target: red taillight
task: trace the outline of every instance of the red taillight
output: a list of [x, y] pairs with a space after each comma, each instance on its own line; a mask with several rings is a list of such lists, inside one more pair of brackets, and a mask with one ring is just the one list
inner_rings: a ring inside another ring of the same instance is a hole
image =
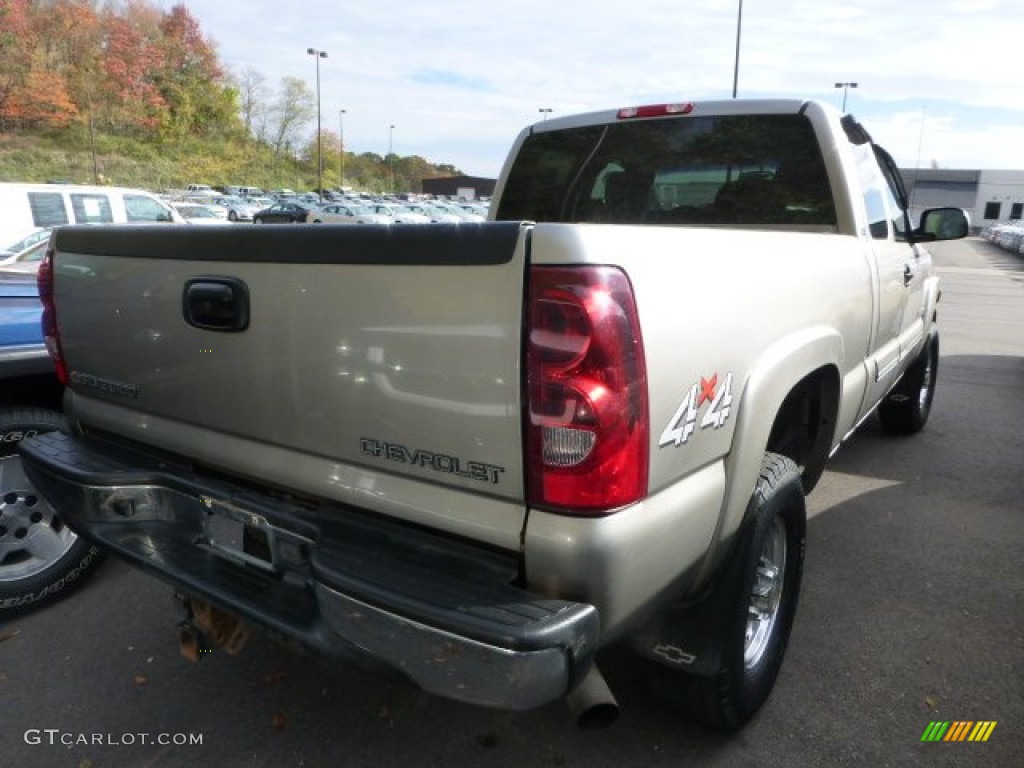
[[673, 115], [685, 115], [691, 113], [694, 108], [694, 103], [673, 103], [669, 104], [661, 104], [622, 108], [618, 111], [617, 116], [620, 119], [625, 119], [655, 117], [661, 117]]
[[610, 267], [533, 267], [530, 274], [529, 319], [527, 352], [528, 384], [527, 448], [529, 501], [531, 505], [572, 514], [599, 515], [639, 500], [646, 494], [649, 462], [647, 383], [641, 334], [631, 284], [620, 270]]
[[49, 354], [54, 361], [57, 377], [62, 385], [68, 385], [68, 376], [63, 356], [57, 327], [56, 312], [53, 296], [53, 239], [40, 265], [37, 275], [37, 282], [40, 298], [43, 308], [41, 321], [44, 340]]

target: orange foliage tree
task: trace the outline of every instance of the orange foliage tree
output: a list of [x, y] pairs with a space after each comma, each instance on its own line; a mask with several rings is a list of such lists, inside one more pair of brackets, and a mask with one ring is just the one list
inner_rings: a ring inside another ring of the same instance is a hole
[[212, 43], [203, 36], [198, 24], [182, 4], [164, 11], [148, 0], [127, 0], [97, 12], [94, 0], [0, 0], [0, 131], [15, 131], [59, 129], [78, 119], [92, 121], [108, 130], [174, 138], [235, 130], [241, 125], [237, 107], [237, 94], [225, 76]]

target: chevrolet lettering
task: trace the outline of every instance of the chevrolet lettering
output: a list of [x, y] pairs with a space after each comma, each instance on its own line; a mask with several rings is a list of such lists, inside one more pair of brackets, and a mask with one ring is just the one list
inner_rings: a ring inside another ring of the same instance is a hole
[[411, 449], [399, 444], [386, 442], [369, 438], [361, 438], [360, 443], [360, 451], [365, 455], [411, 465], [424, 467], [440, 472], [490, 483], [497, 483], [500, 473], [504, 472], [504, 468], [476, 461], [465, 461], [457, 457], [445, 455], [419, 449]]

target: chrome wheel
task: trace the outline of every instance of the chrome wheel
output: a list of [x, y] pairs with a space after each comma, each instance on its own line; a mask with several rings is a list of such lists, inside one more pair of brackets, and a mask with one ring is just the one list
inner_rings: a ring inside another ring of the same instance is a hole
[[775, 517], [769, 534], [760, 553], [756, 573], [749, 600], [744, 647], [744, 667], [749, 670], [758, 665], [768, 646], [776, 623], [782, 598], [786, 563], [786, 529], [782, 518]]
[[0, 461], [0, 548], [0, 582], [14, 582], [28, 578], [45, 571], [68, 552], [77, 539], [76, 535], [56, 516], [52, 508], [32, 487], [24, 473], [20, 456], [11, 456]]

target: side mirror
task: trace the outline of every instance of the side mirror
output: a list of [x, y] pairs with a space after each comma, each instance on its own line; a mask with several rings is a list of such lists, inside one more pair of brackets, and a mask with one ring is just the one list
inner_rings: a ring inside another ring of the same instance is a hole
[[920, 225], [913, 233], [913, 242], [929, 242], [950, 240], [963, 238], [969, 234], [970, 222], [967, 214], [963, 209], [948, 207], [927, 209], [921, 213]]

